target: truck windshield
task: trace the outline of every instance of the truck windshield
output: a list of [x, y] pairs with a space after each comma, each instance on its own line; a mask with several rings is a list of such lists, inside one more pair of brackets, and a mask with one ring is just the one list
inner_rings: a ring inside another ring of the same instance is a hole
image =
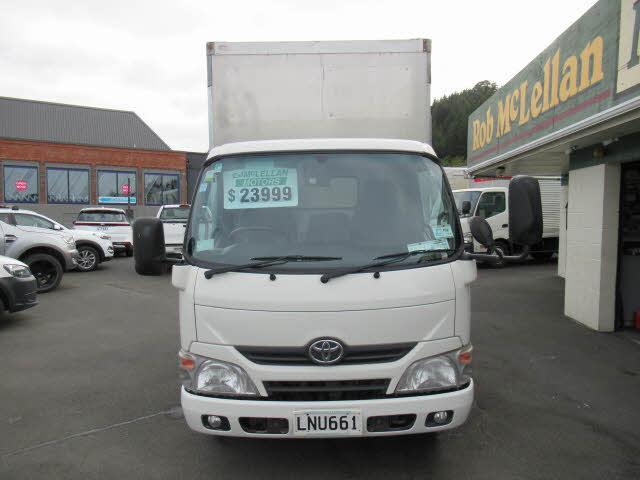
[[263, 257], [297, 256], [296, 260], [260, 269], [260, 273], [271, 270], [305, 273], [321, 272], [363, 266], [380, 256], [418, 250], [427, 251], [422, 255], [408, 255], [384, 268], [398, 268], [427, 265], [430, 261], [444, 260], [453, 255], [460, 244], [453, 201], [445, 186], [441, 167], [431, 159], [417, 154], [372, 152], [342, 153], [296, 153], [242, 155], [223, 157], [204, 168], [191, 212], [186, 255], [188, 261], [210, 267], [242, 265]]
[[[472, 216], [475, 210], [476, 204], [480, 196], [481, 192], [477, 191], [454, 191], [453, 194], [455, 201], [456, 207], [458, 212], [461, 217], [467, 217]], [[470, 204], [470, 208], [469, 212], [462, 213], [463, 202], [468, 201]]]

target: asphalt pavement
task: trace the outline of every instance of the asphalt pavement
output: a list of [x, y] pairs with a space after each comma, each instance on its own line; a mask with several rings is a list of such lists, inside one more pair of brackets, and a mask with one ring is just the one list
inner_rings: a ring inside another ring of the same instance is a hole
[[595, 333], [562, 316], [563, 285], [552, 264], [536, 264], [498, 269], [481, 269], [473, 291], [474, 376], [477, 387], [476, 401], [469, 420], [461, 429], [434, 436], [336, 440], [219, 439], [190, 432], [180, 415], [176, 358], [178, 347], [177, 295], [168, 277], [140, 277], [134, 273], [132, 259], [118, 258], [92, 273], [67, 273], [57, 291], [40, 296], [39, 307], [0, 320], [0, 479], [211, 478], [220, 479], [337, 479], [341, 478], [394, 479], [591, 479], [640, 478], [640, 336], [631, 332]]

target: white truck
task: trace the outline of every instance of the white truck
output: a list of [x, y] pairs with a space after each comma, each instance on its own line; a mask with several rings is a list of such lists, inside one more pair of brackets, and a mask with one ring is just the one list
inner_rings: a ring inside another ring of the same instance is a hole
[[[193, 430], [207, 434], [250, 437], [341, 437], [426, 433], [457, 427], [466, 421], [473, 403], [474, 385], [471, 375], [470, 285], [477, 276], [473, 254], [464, 253], [462, 232], [454, 201], [438, 160], [430, 146], [429, 82], [430, 42], [421, 40], [378, 42], [218, 43], [208, 45], [211, 149], [199, 177], [187, 227], [183, 263], [173, 267], [172, 284], [179, 290], [181, 399], [185, 420]], [[159, 274], [166, 259], [162, 223], [155, 217], [134, 222], [134, 256], [138, 273]], [[535, 208], [537, 185], [526, 180], [513, 182], [510, 194], [531, 198], [513, 210], [522, 219], [511, 222], [512, 238], [526, 242], [537, 240]], [[490, 247], [487, 225], [479, 218], [473, 230]]]
[[[453, 193], [460, 218], [465, 242], [465, 248], [469, 251], [481, 251], [485, 250], [478, 242], [474, 242], [470, 231], [469, 222], [470, 218], [477, 216], [485, 218], [492, 229], [493, 236], [495, 240], [495, 249], [506, 255], [511, 255], [517, 249], [509, 238], [509, 210], [508, 191], [509, 179], [498, 179], [479, 182], [477, 187], [454, 190]], [[540, 188], [543, 222], [542, 240], [531, 248], [531, 255], [536, 259], [542, 260], [551, 258], [553, 254], [558, 252], [559, 238], [559, 227], [561, 206], [560, 201], [561, 181], [560, 177], [535, 177], [538, 181]]]
[[157, 213], [156, 217], [162, 221], [164, 234], [165, 246], [165, 250], [167, 258], [172, 259], [177, 262], [182, 260], [183, 256], [183, 246], [187, 222], [189, 216], [190, 208], [190, 204], [168, 204], [160, 207]]

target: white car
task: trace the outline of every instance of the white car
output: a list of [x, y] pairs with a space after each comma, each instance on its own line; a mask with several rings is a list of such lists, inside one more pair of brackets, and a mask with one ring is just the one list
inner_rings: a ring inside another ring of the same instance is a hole
[[190, 212], [190, 204], [181, 204], [179, 205], [163, 205], [157, 213], [157, 217], [162, 221], [164, 234], [166, 255], [168, 259], [178, 261], [182, 260], [184, 239], [188, 217]]
[[133, 256], [133, 237], [131, 224], [124, 210], [116, 208], [96, 207], [82, 209], [79, 213], [77, 220], [73, 222], [74, 229], [87, 231], [109, 235], [115, 252], [117, 253], [124, 252], [128, 256]]
[[7, 312], [11, 313], [24, 310], [37, 305], [37, 281], [26, 264], [13, 258], [5, 256], [0, 256], [0, 314]]
[[90, 271], [95, 270], [100, 263], [111, 260], [114, 255], [114, 250], [110, 238], [107, 234], [70, 229], [58, 222], [50, 218], [33, 211], [20, 209], [15, 206], [10, 209], [0, 209], [0, 219], [12, 225], [26, 227], [39, 228], [64, 232], [72, 236], [75, 241], [78, 252], [77, 264], [75, 268], [80, 271]]

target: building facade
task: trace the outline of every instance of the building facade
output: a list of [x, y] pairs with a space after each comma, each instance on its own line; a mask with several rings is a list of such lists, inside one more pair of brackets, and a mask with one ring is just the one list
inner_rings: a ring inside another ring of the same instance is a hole
[[471, 175], [486, 176], [527, 174], [563, 176], [562, 204], [558, 273], [565, 278], [565, 315], [595, 330], [610, 331], [640, 324], [640, 296], [637, 285], [640, 281], [640, 3], [636, 0], [600, 0], [535, 59], [469, 117], [468, 140], [468, 159]]
[[102, 109], [0, 97], [0, 199], [3, 204], [38, 211], [63, 223], [71, 224], [80, 209], [90, 206], [114, 206], [131, 209], [135, 217], [155, 214], [161, 204], [187, 203], [187, 186], [186, 153], [173, 151], [133, 112]]

